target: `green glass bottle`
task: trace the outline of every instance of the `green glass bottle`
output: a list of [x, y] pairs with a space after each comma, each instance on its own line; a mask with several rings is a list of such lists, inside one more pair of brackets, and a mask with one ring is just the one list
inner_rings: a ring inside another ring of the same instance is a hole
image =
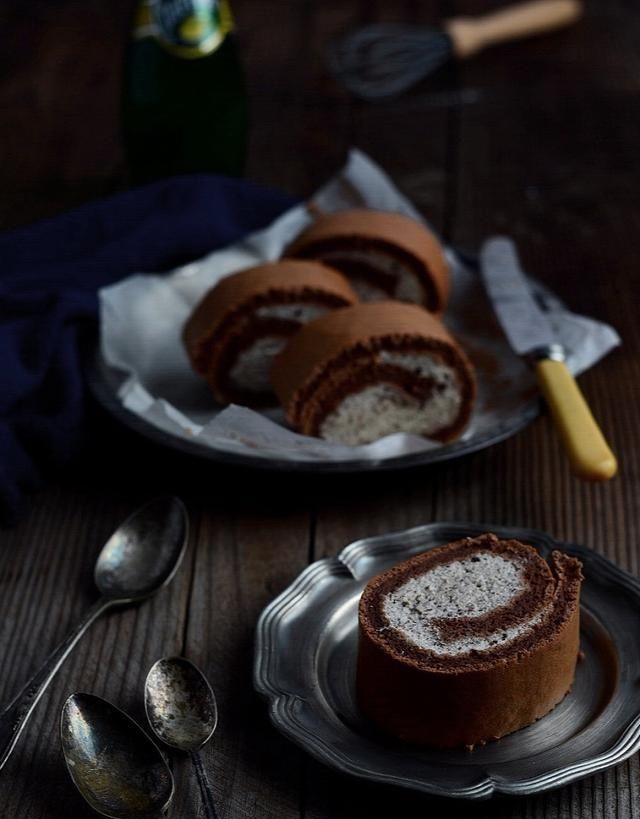
[[205, 172], [239, 175], [243, 172], [247, 141], [247, 99], [243, 73], [232, 31], [233, 23], [227, 0], [141, 0], [126, 61], [123, 102], [123, 119], [125, 146], [132, 181], [139, 183], [177, 174]]

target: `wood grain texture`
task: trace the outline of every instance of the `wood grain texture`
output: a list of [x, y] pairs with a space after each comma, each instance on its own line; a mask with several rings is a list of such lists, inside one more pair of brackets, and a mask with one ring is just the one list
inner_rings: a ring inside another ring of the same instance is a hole
[[123, 51], [133, 8], [133, 0], [115, 0], [111, 2], [70, 0], [53, 4], [40, 0], [8, 0], [0, 5], [0, 95], [2, 158], [0, 177], [3, 193], [0, 203], [0, 229], [11, 227], [51, 215], [87, 200], [110, 193], [123, 185], [125, 175], [120, 141], [119, 106]]
[[[504, 799], [478, 805], [435, 800], [346, 779], [312, 761], [275, 731], [251, 684], [253, 632], [259, 611], [312, 560], [335, 554], [352, 539], [441, 519], [536, 527], [589, 546], [635, 574], [640, 573], [640, 433], [637, 420], [640, 397], [640, 327], [636, 317], [640, 278], [635, 247], [640, 228], [637, 204], [640, 105], [638, 93], [640, 20], [630, 0], [588, 0], [584, 20], [575, 28], [530, 42], [506, 45], [463, 65], [446, 67], [398, 100], [370, 104], [353, 100], [332, 81], [322, 56], [329, 38], [357, 23], [387, 20], [433, 23], [447, 15], [486, 11], [484, 0], [374, 2], [233, 0], [253, 105], [249, 176], [304, 197], [340, 164], [350, 144], [369, 152], [448, 240], [473, 250], [490, 233], [507, 232], [515, 238], [527, 270], [549, 285], [574, 309], [614, 324], [625, 344], [579, 381], [620, 460], [620, 476], [602, 485], [581, 483], [572, 476], [548, 418], [542, 417], [516, 437], [460, 461], [401, 473], [309, 479], [256, 475], [196, 462], [153, 447], [94, 410], [85, 453], [36, 498], [30, 514], [14, 529], [0, 533], [0, 701], [6, 703], [94, 599], [91, 575], [94, 557], [115, 526], [139, 503], [162, 492], [181, 495], [189, 508], [192, 530], [188, 555], [173, 583], [150, 602], [106, 616], [82, 640], [44, 697], [0, 779], [0, 816], [7, 819], [84, 819], [93, 816], [73, 788], [62, 763], [56, 729], [61, 706], [70, 691], [88, 690], [111, 699], [144, 723], [142, 692], [146, 671], [159, 656], [183, 652], [208, 673], [220, 702], [220, 727], [203, 755], [223, 819], [382, 819], [425, 815], [496, 819], [630, 819], [640, 816], [640, 768], [638, 755], [612, 770], [533, 799]], [[117, 110], [121, 53], [133, 3], [63, 0], [53, 6], [40, 0], [6, 0], [0, 11], [0, 156], [0, 226], [28, 222], [124, 185]], [[178, 790], [170, 817], [202, 816], [190, 761], [171, 754]]]

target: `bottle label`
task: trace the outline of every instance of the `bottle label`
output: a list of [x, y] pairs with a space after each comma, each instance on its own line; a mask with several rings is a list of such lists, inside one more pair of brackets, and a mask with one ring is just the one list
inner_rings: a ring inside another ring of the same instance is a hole
[[233, 20], [227, 0], [143, 0], [139, 7], [134, 32], [135, 38], [153, 37], [171, 53], [186, 58], [197, 58], [210, 54], [219, 47], [233, 27]]

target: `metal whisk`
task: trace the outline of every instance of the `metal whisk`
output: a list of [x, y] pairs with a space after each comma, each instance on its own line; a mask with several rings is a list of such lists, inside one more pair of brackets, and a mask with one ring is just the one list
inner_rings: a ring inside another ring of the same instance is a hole
[[368, 99], [388, 97], [398, 94], [415, 84], [451, 58], [465, 59], [492, 45], [533, 35], [569, 25], [581, 15], [582, 7], [580, 0], [534, 0], [530, 2], [515, 5], [475, 18], [455, 18], [444, 22], [441, 29], [399, 24], [369, 25], [352, 32], [336, 42], [329, 48], [328, 61], [331, 69], [344, 86], [355, 95]]

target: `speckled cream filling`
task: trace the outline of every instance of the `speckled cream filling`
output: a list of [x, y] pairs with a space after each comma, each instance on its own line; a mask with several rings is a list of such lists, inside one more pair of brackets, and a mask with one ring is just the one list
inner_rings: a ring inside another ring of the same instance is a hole
[[486, 651], [509, 643], [532, 629], [544, 618], [546, 610], [540, 610], [515, 625], [484, 635], [471, 635], [445, 641], [433, 623], [434, 620], [481, 617], [507, 605], [524, 590], [523, 565], [517, 561], [489, 552], [480, 552], [469, 557], [437, 566], [422, 575], [410, 579], [387, 595], [383, 602], [383, 611], [390, 627], [397, 630], [410, 642], [437, 655], [457, 656], [472, 651]]
[[330, 250], [322, 254], [322, 260], [329, 265], [333, 265], [340, 270], [340, 261], [363, 263], [387, 275], [394, 277], [395, 281], [394, 291], [390, 293], [370, 281], [365, 277], [349, 276], [350, 282], [360, 299], [367, 302], [385, 300], [392, 298], [403, 301], [422, 304], [424, 300], [424, 293], [423, 288], [415, 273], [400, 260], [387, 253], [374, 248], [363, 250], [354, 248]]
[[310, 303], [290, 303], [286, 304], [276, 304], [261, 306], [254, 312], [259, 319], [277, 318], [295, 321], [304, 324], [325, 314], [329, 309], [326, 305]]
[[325, 439], [350, 445], [365, 444], [396, 432], [402, 432], [428, 436], [452, 425], [458, 416], [462, 400], [461, 392], [455, 371], [438, 358], [416, 353], [412, 354], [382, 351], [377, 358], [381, 363], [394, 365], [415, 373], [416, 377], [433, 379], [435, 388], [427, 400], [422, 401], [406, 393], [401, 387], [386, 383], [372, 385], [347, 395], [323, 421], [319, 430], [320, 436]]
[[[274, 358], [284, 347], [287, 339], [280, 336], [263, 336], [258, 338], [250, 345], [240, 352], [229, 371], [229, 381], [238, 389], [260, 393], [268, 392], [272, 390], [269, 378], [270, 369]], [[255, 316], [260, 319], [278, 318], [297, 322], [302, 325], [325, 314], [329, 308], [325, 305], [308, 303], [268, 304], [255, 310]]]
[[271, 363], [276, 355], [283, 349], [287, 340], [281, 336], [264, 336], [257, 339], [249, 346], [239, 353], [229, 373], [229, 380], [237, 388], [244, 390], [261, 393], [272, 391], [269, 379], [269, 374]]

